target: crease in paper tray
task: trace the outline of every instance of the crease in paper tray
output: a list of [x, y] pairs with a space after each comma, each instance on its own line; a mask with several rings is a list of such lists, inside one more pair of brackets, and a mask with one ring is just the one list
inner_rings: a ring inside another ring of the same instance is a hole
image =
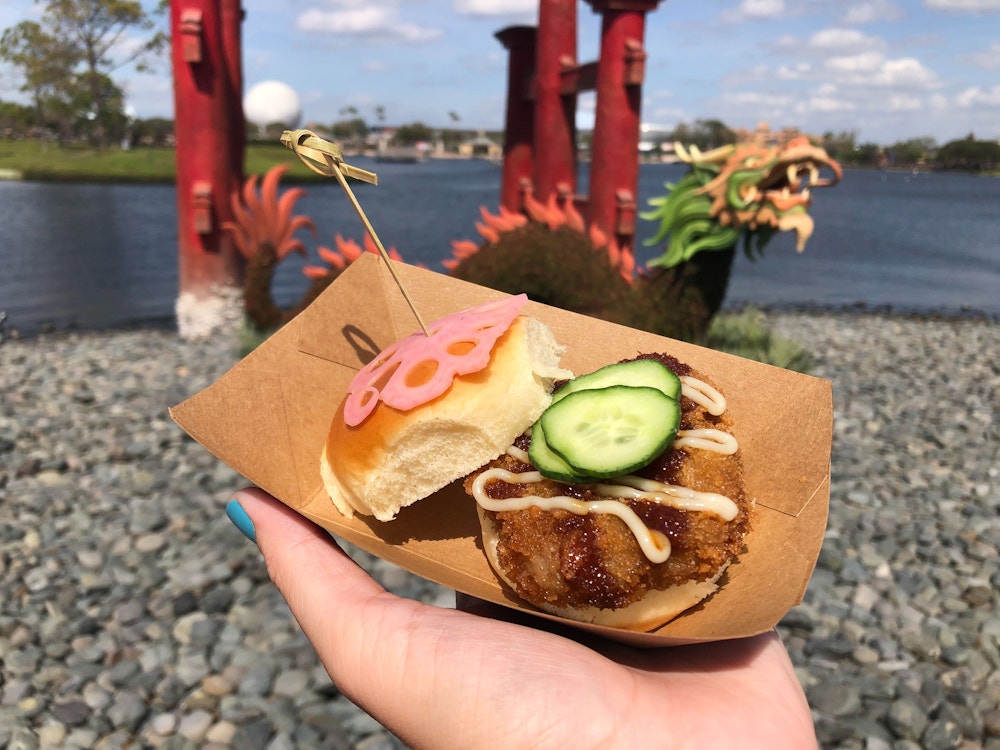
[[[319, 458], [331, 419], [354, 373], [382, 348], [419, 328], [379, 258], [367, 254], [353, 264], [308, 308], [217, 381], [169, 411], [178, 424], [207, 449], [244, 476], [318, 524], [367, 551], [433, 581], [483, 599], [528, 611], [494, 576], [482, 552], [475, 506], [456, 483], [404, 510], [392, 523], [342, 518], [325, 495], [319, 473]], [[561, 363], [578, 374], [644, 352], [665, 351], [710, 376], [727, 396], [741, 450], [748, 492], [756, 504], [755, 526], [747, 537], [747, 549], [729, 569], [717, 594], [651, 634], [592, 627], [587, 628], [638, 646], [659, 646], [743, 637], [769, 630], [801, 599], [819, 552], [828, 513], [832, 402], [829, 382], [531, 302], [524, 311], [548, 324], [567, 351]], [[410, 266], [395, 266], [426, 321], [505, 294]]]

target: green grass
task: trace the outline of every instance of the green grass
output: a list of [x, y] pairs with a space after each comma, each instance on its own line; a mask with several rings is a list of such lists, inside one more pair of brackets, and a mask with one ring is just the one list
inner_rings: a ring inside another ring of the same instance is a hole
[[[31, 140], [0, 140], [0, 173], [9, 172], [17, 174], [27, 180], [73, 182], [130, 182], [169, 183], [174, 181], [176, 172], [175, 153], [172, 148], [154, 147], [139, 147], [129, 150], [114, 148], [100, 150], [80, 145], [62, 147], [57, 144]], [[262, 174], [275, 165], [281, 163], [288, 164], [291, 168], [284, 178], [284, 182], [299, 182], [326, 179], [314, 174], [301, 164], [293, 154], [279, 144], [249, 143], [245, 155], [245, 174]]]
[[713, 320], [708, 333], [706, 345], [717, 350], [802, 373], [808, 373], [815, 363], [815, 359], [811, 352], [793, 341], [776, 336], [765, 324], [763, 312], [752, 308], [748, 308], [738, 313], [720, 313]]

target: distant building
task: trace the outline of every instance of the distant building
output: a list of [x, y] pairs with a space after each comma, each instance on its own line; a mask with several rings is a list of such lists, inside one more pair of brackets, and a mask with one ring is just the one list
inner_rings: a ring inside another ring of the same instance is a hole
[[766, 148], [783, 147], [794, 138], [804, 135], [797, 127], [786, 127], [778, 131], [772, 131], [767, 122], [760, 122], [754, 130], [739, 128], [735, 130], [738, 143], [748, 143]]
[[372, 127], [365, 139], [365, 145], [366, 151], [383, 152], [390, 147], [388, 146], [396, 133], [396, 128], [384, 126]]
[[479, 158], [488, 159], [492, 161], [497, 161], [503, 158], [503, 147], [488, 137], [481, 131], [473, 138], [459, 144], [458, 149], [459, 155], [468, 158]]
[[640, 126], [640, 139], [638, 145], [640, 161], [653, 162], [673, 163], [679, 160], [675, 151], [675, 145], [672, 139], [673, 129], [665, 125], [643, 122]]

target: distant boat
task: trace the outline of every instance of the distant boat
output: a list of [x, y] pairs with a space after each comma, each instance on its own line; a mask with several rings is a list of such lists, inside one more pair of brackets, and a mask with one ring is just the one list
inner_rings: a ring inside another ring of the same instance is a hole
[[427, 161], [427, 157], [425, 153], [415, 147], [398, 147], [396, 148], [387, 148], [377, 151], [374, 158], [377, 162], [392, 163], [417, 163]]

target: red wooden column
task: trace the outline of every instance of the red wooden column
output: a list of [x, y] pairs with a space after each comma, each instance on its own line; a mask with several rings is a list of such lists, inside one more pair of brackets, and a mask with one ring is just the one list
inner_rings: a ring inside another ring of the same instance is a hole
[[590, 173], [588, 221], [610, 235], [614, 235], [623, 249], [632, 249], [635, 229], [635, 205], [638, 188], [638, 151], [640, 127], [641, 88], [644, 76], [645, 53], [643, 47], [645, 15], [655, 9], [660, 0], [588, 0], [595, 12], [603, 14], [601, 46], [596, 79], [596, 107]]
[[224, 105], [231, 134], [231, 147], [229, 153], [229, 166], [238, 188], [244, 179], [243, 168], [246, 139], [246, 122], [242, 106], [243, 90], [242, 63], [242, 24], [245, 14], [240, 0], [219, 0], [222, 23], [222, 46], [226, 68], [226, 93], [224, 97]]
[[540, 0], [535, 73], [535, 121], [534, 140], [536, 145], [535, 164], [534, 197], [544, 202], [552, 193], [561, 189], [572, 194], [576, 189], [577, 173], [575, 116], [576, 112], [576, 95], [562, 93], [562, 76], [564, 65], [575, 65], [577, 53], [577, 0]]
[[239, 289], [242, 279], [243, 261], [229, 235], [221, 230], [221, 223], [231, 218], [230, 195], [239, 189], [243, 180], [242, 162], [245, 139], [243, 119], [240, 32], [241, 12], [238, 0], [171, 0], [172, 61], [174, 76], [179, 272], [179, 290], [177, 304], [178, 329], [183, 337], [200, 337], [221, 326], [231, 325], [239, 320], [241, 302]]
[[531, 89], [535, 61], [536, 39], [536, 28], [527, 26], [513, 26], [501, 30], [494, 35], [509, 52], [504, 141], [504, 157], [502, 169], [500, 205], [513, 212], [519, 212], [522, 208], [523, 200], [522, 185], [525, 180], [530, 181], [534, 174], [535, 151], [533, 138], [534, 130], [534, 102]]

